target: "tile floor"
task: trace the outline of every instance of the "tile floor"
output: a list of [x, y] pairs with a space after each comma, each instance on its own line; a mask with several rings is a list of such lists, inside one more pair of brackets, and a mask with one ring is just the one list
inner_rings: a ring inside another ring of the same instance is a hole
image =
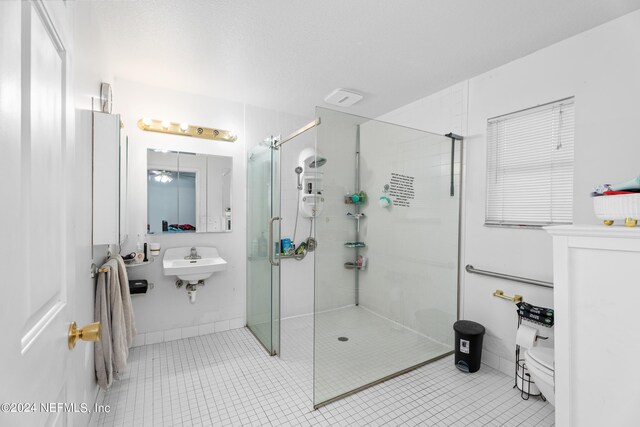
[[[324, 313], [320, 313], [316, 316], [315, 333], [315, 402], [319, 403], [348, 392], [358, 387], [366, 385], [405, 369], [443, 355], [453, 350], [453, 347], [442, 344], [377, 315], [364, 308], [355, 306]], [[342, 342], [337, 339], [342, 336], [349, 338], [348, 342]]]
[[230, 331], [144, 346], [131, 349], [129, 369], [107, 393], [101, 393], [99, 401], [112, 407], [110, 412], [97, 415], [90, 423], [94, 426], [258, 426], [311, 426], [417, 425], [436, 426], [554, 426], [554, 408], [536, 397], [524, 402], [512, 387], [514, 379], [486, 366], [474, 374], [465, 374], [456, 370], [450, 356], [313, 411], [311, 407], [309, 373], [303, 375], [305, 362], [283, 349], [283, 357], [270, 357], [247, 329], [238, 329]]
[[[296, 377], [314, 381], [309, 375], [315, 374], [315, 403], [321, 403], [408, 368], [443, 355], [451, 351], [453, 347], [437, 342], [378, 315], [363, 307], [351, 306], [316, 314], [314, 356], [314, 330], [313, 315], [301, 316], [283, 320], [281, 324], [281, 348], [282, 358], [291, 365]], [[346, 337], [349, 341], [339, 341], [338, 337]]]

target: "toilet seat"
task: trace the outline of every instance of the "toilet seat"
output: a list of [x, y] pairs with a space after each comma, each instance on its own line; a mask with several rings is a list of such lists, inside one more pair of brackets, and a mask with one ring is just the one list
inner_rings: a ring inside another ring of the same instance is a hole
[[554, 371], [554, 350], [549, 348], [539, 347], [535, 347], [528, 349], [527, 353], [530, 357], [529, 363], [534, 362], [538, 368], [545, 371], [551, 375], [553, 375]]
[[553, 349], [541, 347], [534, 347], [527, 350], [525, 354], [525, 364], [531, 375], [531, 377], [542, 394], [551, 404], [555, 406], [555, 389], [554, 366], [554, 353]]

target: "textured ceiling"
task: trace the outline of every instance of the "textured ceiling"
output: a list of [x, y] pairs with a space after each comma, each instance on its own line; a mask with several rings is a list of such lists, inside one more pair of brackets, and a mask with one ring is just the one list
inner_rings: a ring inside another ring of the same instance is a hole
[[86, 1], [79, 8], [89, 8], [99, 22], [97, 29], [103, 38], [116, 77], [192, 93], [198, 93], [304, 115], [311, 116], [315, 105], [324, 105], [323, 98], [337, 87], [352, 89], [365, 94], [365, 100], [347, 110], [353, 113], [374, 117], [622, 15], [640, 7], [638, 0], [254, 0]]

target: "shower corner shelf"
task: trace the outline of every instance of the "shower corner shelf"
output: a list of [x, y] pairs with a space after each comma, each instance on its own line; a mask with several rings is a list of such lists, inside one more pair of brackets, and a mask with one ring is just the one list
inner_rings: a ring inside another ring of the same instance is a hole
[[367, 245], [363, 242], [348, 242], [344, 244], [345, 247], [352, 248], [365, 248], [366, 246]]
[[357, 202], [353, 202], [352, 195], [345, 195], [344, 198], [344, 202], [345, 204], [356, 205], [362, 205], [366, 204], [368, 200], [368, 196], [359, 196], [360, 198]]
[[367, 268], [365, 267], [359, 266], [354, 262], [347, 262], [343, 264], [346, 269], [351, 269], [364, 270]]

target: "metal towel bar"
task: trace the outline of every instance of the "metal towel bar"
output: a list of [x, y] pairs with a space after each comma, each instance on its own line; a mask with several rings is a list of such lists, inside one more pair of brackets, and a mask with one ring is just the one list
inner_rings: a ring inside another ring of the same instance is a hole
[[547, 288], [553, 288], [553, 283], [549, 282], [526, 278], [494, 272], [484, 270], [476, 269], [470, 264], [465, 267], [467, 272], [477, 274], [509, 280], [524, 283]]

